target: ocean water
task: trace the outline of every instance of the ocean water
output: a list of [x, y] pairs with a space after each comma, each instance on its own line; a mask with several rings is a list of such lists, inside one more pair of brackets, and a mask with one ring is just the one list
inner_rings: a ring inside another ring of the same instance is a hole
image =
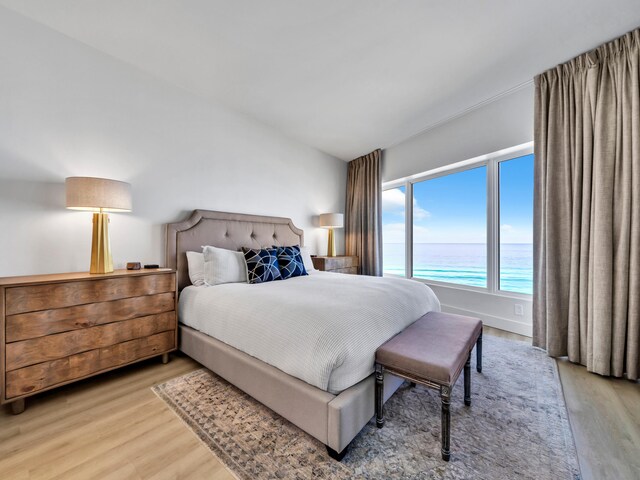
[[[413, 273], [414, 277], [478, 287], [487, 287], [487, 276], [486, 267], [487, 261], [485, 244], [430, 244], [422, 243], [413, 245]], [[533, 244], [500, 244], [500, 289], [505, 291], [532, 294], [533, 256]], [[384, 272], [399, 275], [404, 275], [405, 244], [391, 244], [385, 243], [383, 247], [384, 263]]]

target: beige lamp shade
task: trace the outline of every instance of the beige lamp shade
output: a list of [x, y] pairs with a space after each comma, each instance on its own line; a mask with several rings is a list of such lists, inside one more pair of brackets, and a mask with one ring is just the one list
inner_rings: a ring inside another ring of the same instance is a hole
[[108, 179], [89, 177], [70, 177], [65, 180], [66, 190], [66, 207], [70, 209], [109, 212], [129, 212], [132, 208], [131, 186], [129, 183]]
[[327, 213], [319, 215], [319, 223], [320, 227], [327, 228], [342, 228], [344, 223], [343, 214], [337, 213]]

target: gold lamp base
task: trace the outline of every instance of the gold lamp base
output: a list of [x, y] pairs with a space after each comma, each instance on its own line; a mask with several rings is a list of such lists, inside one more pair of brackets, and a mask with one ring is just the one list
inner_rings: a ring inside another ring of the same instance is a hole
[[93, 224], [92, 247], [90, 273], [94, 274], [109, 273], [114, 272], [110, 244], [109, 231], [108, 227], [109, 223], [109, 218], [107, 213], [93, 213]]
[[331, 257], [335, 257], [336, 255], [335, 243], [334, 238], [334, 229], [329, 227], [328, 232], [328, 241], [327, 256]]

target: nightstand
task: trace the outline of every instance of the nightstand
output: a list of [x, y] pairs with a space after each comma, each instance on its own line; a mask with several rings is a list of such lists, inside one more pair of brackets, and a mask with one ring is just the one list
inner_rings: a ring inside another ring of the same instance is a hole
[[0, 404], [10, 403], [14, 413], [21, 413], [24, 408], [24, 399], [28, 396], [151, 357], [162, 356], [163, 362], [168, 361], [168, 352], [177, 349], [176, 286], [176, 273], [169, 269], [131, 271], [123, 270], [107, 274], [74, 273], [0, 278]]
[[351, 274], [359, 274], [359, 256], [337, 256], [333, 257], [325, 256], [312, 256], [312, 260], [315, 268], [322, 271]]

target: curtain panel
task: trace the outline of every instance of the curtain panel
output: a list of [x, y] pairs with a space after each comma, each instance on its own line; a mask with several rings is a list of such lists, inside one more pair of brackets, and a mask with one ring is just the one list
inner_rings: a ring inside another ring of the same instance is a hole
[[382, 213], [381, 157], [381, 150], [379, 149], [349, 162], [348, 166], [345, 217], [345, 239], [346, 255], [359, 255], [361, 273], [365, 275], [382, 276], [382, 232], [381, 228], [382, 218]]
[[629, 379], [638, 380], [640, 361], [640, 28], [544, 73], [535, 78], [534, 151], [535, 155], [533, 344], [546, 349], [551, 356], [568, 356], [570, 361], [585, 365], [589, 371], [619, 377], [626, 373]]

